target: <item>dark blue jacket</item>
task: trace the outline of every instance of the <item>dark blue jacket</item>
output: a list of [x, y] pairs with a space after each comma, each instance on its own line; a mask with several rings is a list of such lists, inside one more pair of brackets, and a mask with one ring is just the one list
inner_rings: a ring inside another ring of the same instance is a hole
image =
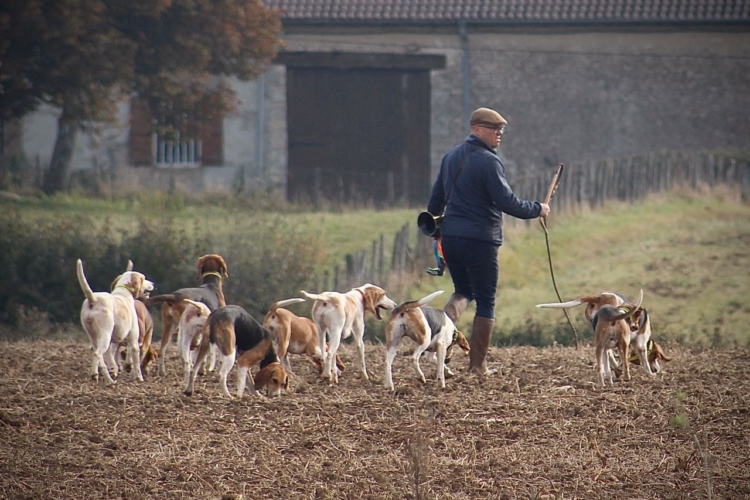
[[[514, 194], [505, 177], [505, 169], [496, 152], [475, 136], [470, 134], [464, 143], [456, 147], [443, 158], [439, 174], [434, 184], [428, 206], [428, 211], [434, 215], [439, 215], [445, 203], [445, 196], [449, 197], [440, 231], [443, 236], [459, 237], [492, 242], [500, 246], [503, 241], [502, 227], [503, 221], [503, 213], [522, 219], [531, 219], [539, 217], [541, 210], [540, 203], [520, 199]], [[464, 157], [471, 153], [457, 178], [456, 176]]]

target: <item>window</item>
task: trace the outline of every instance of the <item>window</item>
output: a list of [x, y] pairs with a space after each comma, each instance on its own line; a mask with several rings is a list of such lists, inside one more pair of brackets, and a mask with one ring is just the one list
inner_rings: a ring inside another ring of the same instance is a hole
[[129, 141], [130, 157], [130, 164], [134, 166], [155, 166], [165, 168], [189, 168], [193, 167], [223, 165], [223, 120], [219, 118], [200, 124], [198, 138], [172, 137], [156, 134], [153, 129], [151, 117], [147, 106], [137, 96], [130, 99], [130, 137]]
[[201, 162], [202, 145], [200, 140], [191, 139], [183, 140], [178, 132], [173, 139], [153, 134], [153, 163], [158, 166], [168, 167], [171, 166], [199, 166]]

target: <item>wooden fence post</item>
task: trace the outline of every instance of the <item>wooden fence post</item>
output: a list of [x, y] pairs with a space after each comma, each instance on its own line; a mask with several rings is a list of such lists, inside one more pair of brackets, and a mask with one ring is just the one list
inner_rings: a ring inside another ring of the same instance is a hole
[[385, 267], [384, 244], [384, 236], [381, 232], [379, 240], [378, 263], [378, 270], [379, 282], [384, 285], [385, 282]]

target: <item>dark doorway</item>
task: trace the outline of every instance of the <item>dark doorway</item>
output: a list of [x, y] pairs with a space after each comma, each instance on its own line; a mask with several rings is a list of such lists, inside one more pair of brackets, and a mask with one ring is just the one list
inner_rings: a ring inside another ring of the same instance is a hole
[[[374, 56], [351, 54], [345, 56], [326, 54], [317, 64], [295, 65], [287, 63], [288, 185], [288, 199], [295, 201], [369, 201], [380, 207], [396, 203], [423, 204], [430, 192], [430, 64], [407, 65], [404, 56]], [[337, 64], [330, 64], [331, 57], [337, 58]]]

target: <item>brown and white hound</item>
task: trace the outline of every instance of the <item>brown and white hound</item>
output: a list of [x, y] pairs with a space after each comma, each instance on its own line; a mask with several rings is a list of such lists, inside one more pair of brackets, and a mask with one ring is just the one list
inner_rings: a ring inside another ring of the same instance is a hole
[[606, 304], [600, 307], [592, 319], [592, 325], [594, 332], [595, 352], [599, 386], [604, 387], [606, 381], [613, 386], [613, 376], [610, 364], [609, 350], [616, 349], [620, 358], [623, 362], [625, 379], [630, 381], [629, 362], [629, 347], [631, 339], [631, 329], [626, 320], [632, 317], [640, 307], [643, 299], [642, 289], [637, 303], [627, 302], [618, 306]]
[[[288, 376], [275, 351], [269, 333], [246, 311], [238, 305], [227, 305], [214, 310], [209, 316], [203, 327], [202, 338], [198, 354], [185, 390], [186, 395], [192, 395], [197, 374], [211, 347], [215, 346], [220, 356], [219, 376], [223, 395], [231, 398], [227, 385], [227, 375], [236, 362], [238, 366], [237, 379], [237, 397], [242, 398], [245, 389], [246, 381], [249, 380], [255, 394], [265, 387], [270, 396], [279, 396], [288, 386]], [[260, 362], [260, 369], [254, 381], [251, 372], [251, 368]]]
[[[322, 378], [326, 378], [333, 383], [338, 383], [338, 375], [337, 370], [333, 369], [341, 340], [353, 335], [358, 350], [361, 373], [364, 378], [369, 380], [366, 369], [364, 343], [365, 313], [369, 311], [379, 320], [383, 319], [380, 314], [380, 310], [392, 310], [397, 304], [387, 296], [383, 289], [373, 284], [367, 284], [354, 288], [345, 293], [330, 291], [314, 294], [303, 291], [301, 293], [306, 299], [313, 301], [312, 316], [318, 331], [318, 344], [324, 359]], [[325, 347], [326, 335], [328, 336], [328, 352]]]
[[[321, 373], [323, 368], [323, 359], [318, 342], [317, 328], [314, 322], [309, 318], [298, 316], [284, 307], [295, 303], [306, 302], [301, 298], [293, 298], [276, 302], [272, 305], [264, 318], [263, 325], [271, 334], [278, 346], [278, 354], [281, 362], [287, 370], [291, 370], [288, 354], [300, 354], [308, 356], [318, 368]], [[338, 355], [336, 355], [336, 366], [340, 373], [346, 369]]]
[[149, 306], [161, 303], [162, 331], [161, 346], [159, 352], [159, 375], [166, 375], [166, 355], [169, 344], [176, 332], [181, 317], [187, 305], [182, 299], [189, 299], [203, 303], [212, 311], [226, 304], [222, 286], [223, 280], [229, 276], [227, 266], [223, 258], [216, 254], [208, 254], [199, 258], [197, 265], [199, 277], [203, 283], [199, 286], [179, 289], [169, 294], [153, 296], [144, 302]]
[[[436, 297], [444, 292], [437, 291], [419, 300], [402, 303], [394, 309], [386, 326], [386, 349], [384, 382], [386, 389], [395, 390], [392, 378], [392, 365], [403, 337], [410, 337], [417, 345], [412, 355], [413, 365], [418, 377], [423, 384], [427, 381], [420, 367], [420, 356], [427, 351], [434, 351], [437, 374], [437, 378], [441, 388], [445, 388], [445, 372], [448, 349], [456, 343], [457, 331], [453, 322], [442, 310], [426, 305]], [[469, 343], [464, 339], [467, 349]]]
[[[649, 346], [652, 333], [650, 318], [646, 309], [642, 307], [637, 310], [635, 314], [627, 320], [631, 334], [631, 341], [637, 354], [642, 371], [649, 375], [656, 375], [652, 369], [649, 354]], [[614, 307], [618, 307], [630, 300], [622, 295], [614, 292], [603, 292], [596, 295], [586, 295], [571, 301], [560, 303], [539, 304], [535, 307], [544, 308], [571, 308], [586, 304], [584, 312], [587, 321], [591, 323], [594, 317], [601, 307], [608, 305]], [[615, 359], [611, 358], [612, 363], [616, 363]]]

